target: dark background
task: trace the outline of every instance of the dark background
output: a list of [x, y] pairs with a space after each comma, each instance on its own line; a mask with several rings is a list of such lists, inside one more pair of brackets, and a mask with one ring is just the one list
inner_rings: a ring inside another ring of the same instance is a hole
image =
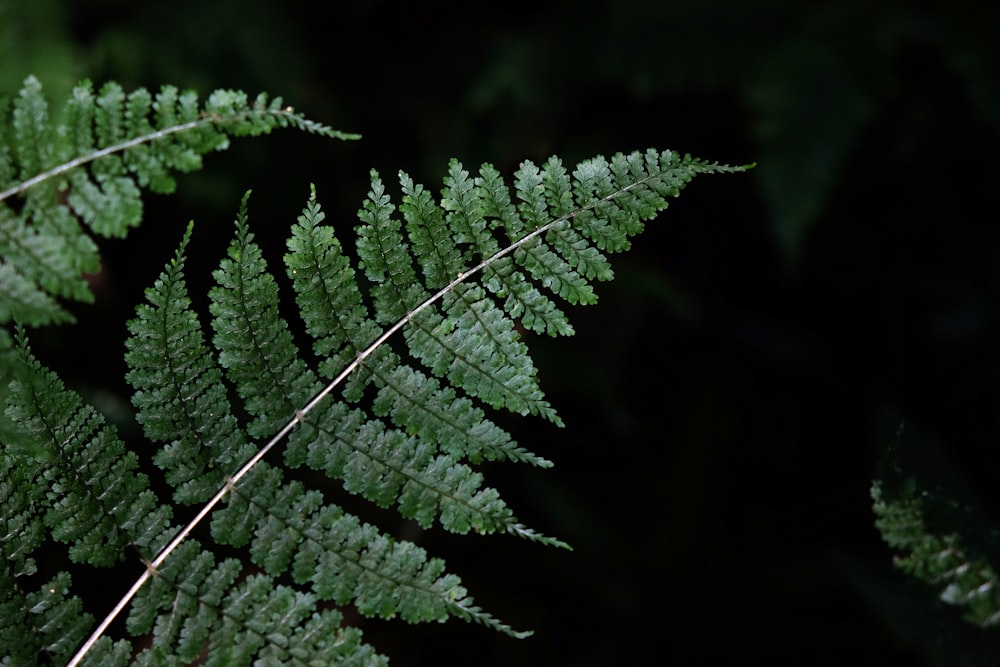
[[[623, 257], [615, 258], [616, 281], [599, 287], [600, 305], [570, 311], [578, 336], [556, 341], [531, 338], [546, 393], [568, 426], [498, 416], [522, 444], [557, 463], [549, 472], [493, 464], [485, 472], [526, 524], [573, 544], [570, 553], [499, 536], [457, 538], [433, 529], [417, 538], [465, 580], [480, 605], [535, 637], [520, 642], [458, 621], [426, 627], [362, 620], [367, 639], [399, 665], [840, 665], [996, 664], [992, 635], [967, 631], [929, 589], [898, 575], [873, 525], [869, 487], [881, 451], [905, 419], [901, 448], [911, 473], [995, 517], [998, 500], [998, 306], [997, 157], [1000, 147], [1000, 14], [995, 4], [704, 0], [498, 3], [181, 0], [162, 2], [0, 2], [0, 86], [9, 94], [33, 71], [57, 99], [78, 79], [117, 80], [127, 88], [173, 83], [205, 94], [218, 87], [273, 92], [312, 118], [365, 138], [343, 144], [286, 131], [207, 157], [204, 171], [181, 178], [177, 195], [145, 197], [146, 223], [125, 241], [103, 242], [106, 267], [95, 279], [97, 306], [76, 308], [81, 326], [36, 333], [41, 356], [130, 431], [121, 357], [126, 320], [175, 247], [189, 218], [197, 220], [188, 273], [205, 288], [227, 242], [241, 193], [252, 187], [251, 222], [277, 272], [288, 230], [314, 182], [332, 225], [347, 234], [375, 166], [390, 184], [399, 168], [435, 189], [453, 155], [472, 168], [487, 160], [509, 175], [523, 158], [541, 161], [554, 152], [570, 164], [594, 155], [652, 147], [671, 148], [727, 163], [760, 165], [749, 174], [697, 178]], [[105, 606], [89, 597], [92, 613], [103, 617]]]

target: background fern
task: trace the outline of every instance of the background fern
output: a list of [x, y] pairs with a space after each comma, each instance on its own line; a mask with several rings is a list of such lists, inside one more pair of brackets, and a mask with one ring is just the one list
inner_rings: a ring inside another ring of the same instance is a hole
[[895, 564], [902, 570], [933, 586], [937, 590], [942, 601], [963, 608], [968, 620], [981, 627], [996, 626], [1000, 621], [1000, 593], [997, 589], [998, 579], [993, 563], [996, 555], [996, 530], [990, 528], [988, 523], [973, 517], [972, 510], [940, 495], [919, 489], [913, 479], [900, 479], [901, 472], [897, 469], [893, 480], [880, 479], [874, 484], [872, 493], [875, 503], [876, 525], [889, 545], [899, 552]]
[[940, 659], [947, 660], [951, 643], [962, 642], [966, 648], [954, 657], [956, 664], [971, 665], [991, 664], [1000, 648], [994, 629], [1000, 622], [1000, 595], [997, 590], [998, 528], [963, 488], [946, 489], [947, 475], [926, 470], [912, 453], [922, 445], [920, 433], [905, 433], [901, 425], [895, 440], [887, 444], [871, 491], [876, 519], [875, 524], [883, 539], [893, 551], [893, 565], [916, 581], [918, 589], [926, 598], [923, 602], [925, 620], [915, 623], [942, 635]]

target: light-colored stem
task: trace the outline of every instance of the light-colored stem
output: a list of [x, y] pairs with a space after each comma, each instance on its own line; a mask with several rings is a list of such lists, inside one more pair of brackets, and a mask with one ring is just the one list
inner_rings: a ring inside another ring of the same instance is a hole
[[207, 117], [198, 120], [170, 127], [98, 150], [76, 158], [39, 174], [0, 193], [0, 202], [21, 193], [44, 181], [111, 154], [122, 152], [138, 145], [150, 142], [163, 137], [193, 129], [199, 126], [216, 122], [212, 119]]
[[169, 127], [91, 152], [59, 165], [22, 182], [0, 193], [0, 202], [26, 191], [35, 185], [111, 154], [120, 153], [139, 145], [151, 142], [164, 137], [194, 129], [203, 125], [218, 124], [251, 114], [262, 114], [291, 116], [293, 112], [289, 109], [253, 109], [240, 112], [229, 117], [222, 117], [214, 115], [208, 115], [193, 121]]

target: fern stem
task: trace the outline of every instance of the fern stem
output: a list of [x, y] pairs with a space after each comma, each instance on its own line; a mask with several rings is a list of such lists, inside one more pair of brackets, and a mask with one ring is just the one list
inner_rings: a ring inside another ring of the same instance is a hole
[[127, 150], [135, 146], [150, 142], [169, 135], [193, 129], [199, 126], [216, 122], [214, 119], [206, 117], [198, 120], [167, 128], [92, 152], [69, 161], [33, 177], [0, 193], [0, 202], [21, 193], [42, 182], [83, 165], [97, 160], [108, 155]]
[[5, 190], [0, 193], [0, 202], [19, 194], [42, 182], [109, 155], [125, 151], [136, 146], [179, 133], [191, 130], [205, 125], [218, 124], [254, 114], [268, 114], [295, 118], [296, 114], [289, 109], [255, 109], [224, 118], [214, 115], [206, 115], [200, 119], [169, 127], [91, 152], [59, 165]]

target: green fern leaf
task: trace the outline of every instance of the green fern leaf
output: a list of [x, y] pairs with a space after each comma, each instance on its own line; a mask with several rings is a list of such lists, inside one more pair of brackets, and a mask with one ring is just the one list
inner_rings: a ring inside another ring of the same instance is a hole
[[412, 264], [410, 251], [402, 233], [402, 224], [392, 216], [395, 209], [377, 173], [373, 170], [371, 174], [372, 188], [357, 215], [363, 224], [358, 228], [357, 252], [360, 258], [360, 267], [374, 284], [372, 290], [377, 321], [383, 324], [390, 324], [404, 317], [429, 296], [418, 281]]
[[[341, 628], [342, 616], [334, 610], [316, 611], [314, 597], [277, 584], [268, 576], [251, 575], [239, 581], [243, 569], [238, 560], [228, 559], [217, 564], [211, 553], [199, 550], [196, 543], [188, 542], [180, 546], [136, 598], [128, 622], [131, 631], [142, 634], [153, 630], [153, 645], [137, 658], [137, 664], [160, 664], [162, 657], [174, 656], [184, 664], [196, 660], [208, 646], [207, 664], [249, 664], [255, 655], [266, 661], [305, 663], [326, 656], [331, 659], [358, 660], [373, 664], [385, 662], [369, 647], [360, 643], [360, 633], [352, 628]], [[329, 633], [324, 639], [316, 636], [317, 625]]]
[[[435, 583], [440, 568], [435, 560], [430, 571], [420, 567], [403, 569], [394, 554], [403, 549], [417, 566], [427, 561], [423, 551], [412, 545], [391, 541], [334, 507], [324, 507], [318, 492], [305, 493], [299, 484], [281, 485], [281, 471], [260, 463], [230, 489], [228, 506], [213, 515], [212, 534], [218, 542], [241, 547], [250, 542], [251, 558], [273, 576], [285, 573], [294, 555], [297, 582], [312, 582], [318, 596], [344, 604], [355, 602], [362, 614], [401, 615], [406, 621], [444, 620], [452, 608], [466, 618], [470, 601], [454, 594], [453, 588], [437, 592]], [[220, 425], [232, 420], [216, 374], [205, 366], [206, 350], [183, 281], [184, 250], [190, 238], [190, 226], [177, 255], [147, 294], [149, 304], [138, 308], [138, 317], [130, 323], [127, 359], [132, 367], [128, 377], [136, 387], [137, 417], [151, 438], [171, 443], [162, 452], [172, 453], [167, 462], [183, 461], [182, 476], [168, 466], [169, 478], [183, 500], [189, 500], [190, 477], [203, 477], [211, 470], [233, 469], [233, 462], [220, 458], [233, 448], [216, 446], [233, 431]], [[257, 257], [245, 242], [240, 245], [240, 257]], [[239, 236], [245, 239], [246, 215], [244, 203]], [[148, 623], [154, 613], [147, 609], [142, 617]], [[261, 275], [242, 274], [251, 283]], [[163, 465], [165, 457], [158, 455], [157, 463]]]
[[[491, 292], [504, 299], [504, 309], [512, 318], [519, 318], [526, 329], [555, 336], [572, 334], [573, 330], [564, 313], [515, 267], [513, 260], [508, 257], [499, 257], [484, 269], [484, 284]], [[475, 183], [482, 193], [483, 214], [493, 221], [492, 226], [503, 230], [511, 243], [521, 240], [527, 231], [525, 224], [511, 200], [508, 186], [498, 171], [491, 164], [483, 164]]]
[[304, 459], [309, 466], [323, 471], [332, 478], [343, 478], [345, 488], [383, 506], [387, 506], [397, 499], [403, 516], [414, 519], [427, 528], [438, 513], [443, 527], [454, 532], [467, 532], [474, 529], [483, 532], [505, 531], [517, 534], [521, 527], [493, 489], [478, 489], [483, 478], [447, 456], [435, 457], [431, 447], [396, 430], [386, 429], [381, 421], [365, 421], [361, 411], [348, 411], [341, 403], [304, 422], [289, 442], [290, 455], [285, 461]]
[[[308, 333], [314, 338], [314, 352], [323, 359], [320, 365], [321, 374], [331, 380], [349, 364], [379, 333], [377, 325], [370, 320], [349, 261], [330, 227], [321, 225], [324, 216], [313, 191], [309, 201], [292, 230], [285, 261], [296, 292], [296, 299]], [[474, 463], [499, 459], [521, 460], [547, 467], [550, 463], [515, 445], [507, 433], [485, 418], [483, 412], [466, 398], [457, 399], [454, 391], [406, 365], [388, 347], [382, 347], [348, 383], [343, 394], [356, 400], [368, 379], [373, 378], [380, 390], [373, 407], [376, 415], [383, 417], [390, 415], [397, 427], [431, 442], [436, 442], [441, 450], [457, 458], [467, 457]], [[442, 287], [458, 256], [446, 257], [451, 246], [433, 242], [443, 231], [443, 216], [422, 187], [416, 187], [408, 176], [401, 174], [400, 179], [405, 195], [401, 210], [407, 221], [407, 229], [416, 252], [424, 259], [424, 274], [429, 284]]]
[[[38, 320], [43, 323], [47, 312], [51, 318], [67, 322], [71, 319], [68, 314], [56, 313], [59, 309], [52, 296], [65, 297], [88, 302], [93, 299], [80, 273], [96, 267], [96, 247], [91, 240], [74, 242], [73, 233], [80, 229], [64, 209], [47, 209], [48, 216], [38, 212], [32, 226], [27, 222], [35, 205], [36, 197], [30, 197], [25, 210], [17, 214], [0, 205], [0, 243], [1, 261], [12, 287], [11, 297], [0, 301], [0, 306], [8, 309], [8, 321], [16, 318], [26, 323]], [[31, 298], [20, 297], [20, 308], [17, 294], [37, 294]], [[32, 315], [22, 317], [21, 312]]]
[[31, 280], [11, 265], [0, 261], [0, 291], [5, 295], [0, 304], [0, 319], [11, 319], [17, 316], [26, 326], [38, 326], [48, 323], [70, 322], [73, 318], [69, 314], [60, 311], [55, 301], [49, 294], [42, 290]]
[[[377, 338], [380, 331], [363, 301], [354, 270], [330, 227], [320, 224], [326, 217], [315, 198], [314, 187], [309, 201], [293, 227], [284, 261], [296, 292], [296, 300], [308, 334], [313, 338], [313, 350], [321, 360], [317, 370], [321, 376], [331, 380], [353, 361], [361, 351]], [[348, 400], [357, 401], [371, 377], [366, 369], [347, 379], [343, 394]], [[373, 364], [390, 352], [385, 348], [374, 357]]]
[[[27, 610], [35, 619], [35, 628], [43, 632], [38, 653], [64, 662], [86, 635], [93, 618], [83, 612], [82, 603], [77, 597], [66, 597], [70, 582], [68, 573], [60, 573], [56, 578], [46, 583], [37, 591], [26, 597]], [[53, 634], [52, 629], [58, 629], [58, 634]]]
[[[84, 301], [93, 299], [81, 274], [95, 271], [99, 265], [96, 245], [80, 223], [99, 236], [122, 237], [142, 220], [141, 189], [164, 193], [176, 188], [171, 171], [189, 171], [201, 167], [201, 154], [228, 147], [229, 136], [257, 135], [288, 126], [339, 139], [357, 138], [303, 118], [277, 99], [261, 95], [252, 101], [240, 91], [215, 91], [200, 109], [197, 96], [166, 86], [154, 97], [144, 88], [127, 93], [114, 82], [105, 84], [95, 96], [91, 83], [84, 81], [74, 89], [54, 124], [50, 119], [49, 107], [37, 78], [29, 77], [11, 106], [0, 102], [5, 128], [0, 154], [0, 266], [4, 267], [3, 285], [9, 288], [0, 299], [0, 325], [15, 320], [29, 325], [70, 320], [53, 296]], [[23, 194], [23, 206], [12, 208], [6, 200]]]
[[[451, 382], [496, 407], [506, 406], [517, 412], [539, 414], [555, 421], [559, 420], [543, 398], [534, 378], [535, 372], [525, 348], [513, 333], [513, 325], [479, 289], [458, 288], [444, 293], [444, 315], [432, 307], [415, 316], [408, 315], [430, 295], [417, 281], [400, 222], [391, 216], [395, 208], [388, 201], [381, 179], [373, 172], [371, 192], [359, 216], [363, 223], [358, 229], [358, 251], [362, 267], [372, 282], [377, 319], [387, 324], [408, 317], [414, 326], [405, 332], [412, 353], [439, 377], [447, 376]], [[496, 244], [487, 233], [480, 206], [470, 193], [474, 186], [457, 162], [453, 162], [448, 181], [448, 195], [443, 201], [442, 208], [451, 208], [446, 217], [456, 245], [474, 246], [477, 252], [495, 251]]]
[[[596, 296], [586, 279], [578, 274], [574, 268], [546, 246], [539, 237], [535, 237], [519, 247], [514, 256], [517, 263], [527, 268], [534, 280], [572, 304], [591, 304], [596, 302]], [[532, 231], [549, 222], [542, 172], [531, 161], [525, 161], [515, 175], [515, 188], [521, 201], [518, 206], [528, 229]], [[513, 228], [508, 221], [507, 233], [523, 237], [523, 229]]]
[[261, 667], [268, 667], [289, 664], [343, 665], [347, 667], [383, 667], [389, 663], [386, 658], [376, 653], [372, 647], [361, 642], [361, 632], [351, 627], [344, 627], [337, 614], [328, 613], [315, 613], [303, 624], [299, 625], [289, 639], [286, 647], [274, 655], [264, 654], [258, 657]]
[[10, 383], [10, 395], [6, 415], [36, 447], [43, 465], [40, 474], [50, 485], [43, 502], [47, 508], [45, 522], [55, 539], [70, 545], [68, 554], [75, 561], [108, 566], [120, 559], [125, 546], [131, 545], [147, 556], [156, 553], [170, 537], [171, 507], [159, 503], [148, 487], [148, 478], [135, 472], [138, 462], [134, 453], [125, 450], [123, 444], [92, 407], [83, 403], [79, 396], [65, 389], [60, 380], [34, 360], [22, 331], [18, 343], [18, 352], [24, 371]]
[[[234, 590], [224, 601], [222, 609], [224, 620], [220, 629], [212, 635], [206, 665], [250, 664], [252, 659], [267, 641], [271, 648], [272, 657], [278, 647], [284, 647], [300, 622], [311, 615], [315, 606], [313, 598], [306, 594], [298, 593], [285, 586], [276, 586], [269, 578], [252, 574]], [[339, 622], [341, 617], [335, 610], [324, 613]]]
[[26, 179], [50, 167], [52, 162], [52, 141], [50, 136], [48, 104], [42, 95], [41, 83], [29, 76], [15, 101], [11, 122], [13, 130], [13, 144], [15, 155], [20, 167], [18, 171], [21, 178]]
[[0, 553], [3, 557], [3, 566], [0, 571], [13, 580], [17, 578], [34, 574], [36, 570], [35, 562], [31, 555], [42, 543], [45, 533], [41, 518], [33, 511], [35, 503], [41, 499], [42, 491], [39, 485], [34, 483], [40, 466], [20, 465], [15, 464], [15, 457], [25, 457], [30, 452], [18, 451], [10, 443], [5, 443], [8, 455], [0, 459]]
[[219, 285], [210, 292], [212, 325], [216, 332], [214, 343], [220, 352], [219, 360], [245, 401], [247, 409], [257, 417], [246, 428], [251, 435], [269, 437], [279, 430], [297, 408], [305, 404], [321, 388], [317, 380], [301, 359], [286, 324], [277, 311], [278, 295], [277, 284], [266, 270], [260, 249], [254, 242], [247, 224], [247, 193], [244, 197], [237, 220], [237, 232], [226, 259], [214, 274]]
[[390, 415], [397, 426], [427, 441], [436, 442], [440, 450], [456, 458], [467, 458], [473, 463], [479, 463], [483, 460], [502, 460], [521, 461], [542, 467], [551, 467], [552, 463], [515, 444], [508, 433], [486, 418], [482, 410], [466, 397], [458, 397], [451, 387], [442, 387], [438, 381], [408, 366], [392, 364], [393, 370], [376, 374], [376, 381], [381, 387], [372, 408], [378, 416]]
[[499, 250], [499, 244], [488, 231], [480, 189], [475, 187], [474, 181], [458, 160], [452, 159], [449, 165], [448, 174], [445, 178], [439, 206], [445, 211], [445, 219], [451, 232], [451, 239], [454, 245], [463, 250], [462, 257], [464, 263], [471, 264], [491, 256]]
[[[0, 568], [0, 616], [4, 621], [0, 626], [0, 656], [6, 656], [11, 664], [35, 664], [47, 660], [64, 662], [86, 632], [93, 619], [82, 611], [82, 603], [77, 597], [68, 597], [69, 574], [61, 573], [37, 590], [26, 590], [27, 578], [36, 573], [36, 565], [33, 556], [45, 538], [45, 530], [41, 518], [34, 510], [34, 504], [43, 500], [44, 487], [36, 482], [40, 467], [24, 461], [23, 457], [30, 456], [30, 450], [17, 450], [8, 444], [8, 456], [0, 457], [0, 554], [3, 558]], [[14, 462], [20, 458], [20, 466]]]
[[69, 175], [70, 193], [67, 199], [72, 208], [93, 231], [105, 237], [124, 237], [128, 228], [137, 227], [141, 220], [142, 210], [139, 189], [130, 177], [97, 174], [92, 181], [82, 172], [77, 171]]
[[445, 316], [429, 310], [412, 319], [414, 326], [406, 331], [406, 339], [412, 353], [438, 377], [447, 377], [452, 383], [496, 408], [505, 407], [521, 414], [539, 414], [558, 424], [559, 419], [544, 398], [537, 383], [535, 367], [528, 356], [526, 346], [519, 341], [513, 321], [506, 317], [485, 294], [481, 288], [462, 285], [444, 295]]
[[402, 201], [400, 209], [406, 223], [406, 230], [415, 255], [420, 264], [426, 285], [430, 289], [439, 289], [445, 287], [463, 268], [463, 260], [456, 244], [439, 242], [449, 236], [449, 232], [442, 209], [436, 204], [430, 192], [421, 185], [415, 183], [406, 173], [401, 171], [399, 177], [402, 193]]
[[198, 656], [212, 627], [219, 618], [219, 607], [226, 592], [231, 590], [242, 570], [240, 562], [234, 559], [227, 559], [217, 565], [211, 552], [199, 551], [197, 543], [189, 541], [179, 547], [135, 599], [127, 622], [131, 633], [141, 636], [152, 631], [154, 647], [178, 643], [174, 650], [182, 661], [190, 661]]
[[[225, 261], [215, 275], [219, 285], [211, 291], [215, 342], [220, 351], [220, 360], [254, 418], [251, 434], [270, 437], [290, 420], [304, 424], [291, 435], [286, 462], [306, 463], [344, 481], [344, 488], [385, 507], [398, 502], [403, 515], [428, 526], [439, 510], [446, 528], [462, 532], [474, 529], [486, 532], [521, 529], [504, 503], [477, 490], [481, 478], [449, 458], [436, 460], [433, 447], [400, 431], [386, 428], [380, 420], [369, 421], [359, 412], [356, 418], [345, 419], [346, 411], [336, 406], [306, 419], [298, 411], [321, 388], [313, 372], [305, 366], [277, 309], [277, 287], [265, 268], [261, 255], [248, 228], [245, 197], [237, 221], [236, 236]], [[395, 252], [396, 261], [375, 255], [385, 269], [397, 272], [410, 258]], [[382, 231], [383, 241], [399, 233], [400, 226], [386, 219]], [[369, 201], [376, 205], [379, 196], [374, 191]], [[395, 269], [387, 268], [392, 261], [401, 262]]]
[[149, 303], [138, 306], [136, 319], [129, 323], [130, 336], [126, 342], [126, 361], [131, 369], [125, 377], [136, 390], [132, 400], [138, 411], [136, 416], [150, 439], [166, 443], [153, 460], [167, 472], [167, 481], [176, 489], [174, 499], [181, 503], [204, 502], [218, 490], [227, 471], [235, 470], [252, 456], [252, 449], [231, 413], [221, 372], [214, 362], [191, 304], [184, 279], [184, 253], [193, 229], [189, 226], [175, 257], [146, 294]]
[[[213, 534], [230, 536], [242, 533], [234, 524], [244, 524], [247, 515], [256, 526], [250, 548], [252, 560], [275, 577], [290, 570], [296, 583], [310, 583], [318, 598], [344, 604], [353, 603], [362, 615], [390, 618], [398, 615], [407, 622], [442, 621], [453, 615], [468, 618], [466, 610], [471, 604], [459, 579], [453, 575], [443, 575], [444, 562], [437, 559], [428, 559], [425, 551], [409, 542], [394, 540], [337, 507], [324, 505], [322, 495], [316, 491], [306, 491], [300, 483], [281, 484], [282, 472], [261, 463], [235, 490], [228, 507], [213, 518]], [[510, 630], [484, 613], [476, 620], [499, 629]]]
[[[24, 332], [19, 330], [16, 350], [18, 365], [11, 386], [5, 415], [17, 426], [20, 444], [10, 446], [0, 460], [4, 481], [0, 486], [0, 543], [6, 562], [0, 573], [0, 610], [18, 613], [3, 613], [10, 635], [0, 631], [0, 656], [23, 657], [23, 664], [36, 664], [40, 659], [64, 664], [89, 630], [92, 620], [77, 597], [68, 596], [69, 576], [63, 572], [33, 593], [18, 587], [17, 578], [35, 572], [31, 555], [46, 533], [58, 541], [68, 543], [70, 559], [95, 565], [117, 564], [128, 545], [147, 555], [157, 551], [171, 535], [170, 508], [156, 502], [143, 475], [135, 473], [136, 460], [95, 413], [32, 357]], [[124, 665], [132, 651], [128, 642], [102, 641], [95, 646], [91, 664]]]
[[[7, 183], [16, 180], [16, 169], [14, 157], [12, 153], [12, 124], [0, 123], [0, 183]], [[9, 118], [11, 114], [11, 102], [8, 98], [0, 97], [0, 118]]]
[[122, 667], [136, 663], [132, 660], [133, 648], [130, 642], [122, 640], [114, 642], [105, 637], [100, 637], [94, 644], [81, 663], [84, 667]]
[[332, 228], [321, 224], [325, 218], [313, 189], [310, 199], [292, 229], [284, 259], [295, 288], [297, 302], [308, 333], [314, 340], [313, 350], [323, 361], [324, 365], [340, 370], [351, 362], [360, 350], [375, 340], [379, 332], [376, 324], [371, 321], [356, 280], [356, 275], [338, 239], [334, 236]]
[[[231, 559], [216, 565], [213, 556], [190, 541], [164, 546], [176, 529], [169, 526], [170, 508], [154, 501], [143, 475], [134, 473], [135, 460], [94, 413], [32, 357], [23, 332], [18, 332], [18, 378], [12, 382], [7, 416], [20, 426], [29, 445], [0, 460], [8, 473], [0, 487], [0, 520], [5, 529], [0, 544], [7, 558], [0, 572], [0, 610], [13, 629], [29, 634], [34, 644], [0, 632], [0, 646], [8, 657], [46, 655], [62, 664], [90, 628], [91, 620], [76, 598], [66, 597], [68, 576], [63, 573], [36, 593], [18, 591], [16, 579], [35, 568], [28, 555], [42, 540], [41, 523], [25, 513], [33, 502], [50, 506], [44, 522], [54, 539], [68, 543], [70, 558], [100, 566], [116, 564], [128, 544], [149, 558], [156, 552], [160, 565], [148, 564], [151, 580], [133, 605], [127, 626], [136, 634], [152, 633], [153, 647], [139, 656], [136, 665], [194, 661], [210, 645], [210, 659], [222, 664], [256, 654], [275, 660], [296, 660], [290, 649], [309, 659], [324, 655], [377, 664], [381, 659], [359, 640], [358, 631], [337, 629], [342, 620], [336, 612], [317, 612], [313, 596], [274, 584], [269, 577], [252, 576], [237, 584], [244, 573], [242, 563]], [[87, 664], [124, 665], [132, 652], [127, 642], [112, 643], [93, 634], [87, 645]], [[169, 315], [177, 315], [171, 289], [181, 292], [183, 256], [180, 252], [157, 287], [148, 293], [152, 302], [161, 299]], [[132, 325], [139, 330], [161, 324], [152, 307]], [[152, 428], [169, 434], [199, 422], [159, 423], [148, 420]], [[322, 641], [315, 628], [331, 630], [337, 641]], [[177, 326], [171, 333], [189, 339], [191, 332]], [[36, 483], [38, 477], [51, 481], [47, 487]], [[141, 402], [151, 406], [157, 401], [148, 396]], [[211, 447], [212, 452], [226, 454], [226, 448]], [[398, 585], [400, 572], [392, 572]], [[177, 402], [168, 394], [165, 402]], [[267, 508], [273, 515], [281, 509]]]
[[[285, 262], [307, 333], [321, 362], [318, 374], [303, 357], [278, 309], [278, 288], [251, 233], [244, 196], [226, 258], [221, 261], [210, 296], [213, 352], [191, 307], [184, 278], [184, 255], [191, 229], [129, 325], [128, 360], [138, 419], [149, 437], [165, 446], [155, 458], [180, 502], [210, 501], [170, 542], [169, 514], [150, 511], [145, 478], [132, 473], [134, 462], [97, 416], [32, 359], [22, 336], [17, 345], [24, 373], [13, 385], [8, 417], [22, 425], [25, 443], [18, 473], [24, 478], [38, 471], [58, 481], [58, 497], [39, 497], [51, 506], [44, 525], [78, 557], [108, 564], [129, 543], [148, 561], [126, 624], [131, 632], [153, 636], [134, 664], [178, 664], [201, 658], [206, 664], [383, 663], [329, 604], [352, 605], [362, 614], [415, 622], [461, 618], [524, 637], [476, 606], [458, 578], [417, 545], [392, 538], [324, 499], [324, 495], [261, 459], [284, 442], [286, 466], [310, 466], [341, 482], [345, 489], [429, 528], [436, 521], [452, 532], [503, 532], [548, 544], [567, 546], [523, 525], [472, 464], [500, 458], [550, 464], [522, 449], [486, 416], [487, 410], [504, 408], [561, 422], [542, 394], [521, 330], [568, 334], [572, 330], [545, 291], [573, 303], [594, 302], [592, 282], [613, 276], [604, 252], [627, 249], [631, 237], [696, 174], [740, 170], [701, 162], [671, 152], [651, 151], [585, 161], [570, 175], [556, 158], [539, 167], [524, 162], [509, 187], [489, 164], [473, 177], [453, 160], [439, 202], [401, 171], [403, 198], [398, 213], [377, 174], [360, 212], [356, 251], [371, 297], [364, 296], [348, 254], [324, 220], [314, 191], [292, 231]], [[133, 99], [107, 87], [101, 94], [114, 118], [93, 126], [97, 138], [142, 130], [140, 117], [200, 114], [193, 99], [162, 93], [169, 112], [142, 96]], [[187, 536], [210, 513], [212, 540], [248, 552], [250, 563], [217, 559]], [[100, 460], [105, 469], [87, 476], [105, 486], [113, 507], [64, 478], [66, 465], [80, 466], [86, 456]], [[221, 118], [248, 105], [244, 95], [225, 91], [211, 98], [204, 113]], [[78, 653], [115, 657], [118, 645], [96, 641], [108, 624], [107, 618]], [[229, 385], [240, 398], [249, 423], [242, 429], [227, 400]], [[230, 118], [233, 134], [263, 131], [257, 120]], [[201, 124], [189, 140], [211, 143], [223, 134]], [[33, 534], [16, 509], [0, 517], [29, 537]], [[93, 172], [115, 177], [137, 169], [109, 163]], [[26, 554], [18, 567], [0, 572], [8, 580], [31, 564]], [[79, 522], [72, 509], [86, 503], [91, 524]], [[405, 346], [385, 343], [402, 329]], [[115, 546], [102, 552], [95, 536]], [[261, 97], [255, 105], [279, 108]]]
[[[108, 82], [102, 88], [96, 99], [98, 113], [95, 116], [95, 134], [98, 146], [111, 146], [123, 141], [127, 133], [124, 115], [124, 107], [127, 96], [121, 86], [114, 82]], [[120, 163], [116, 161], [106, 161], [105, 165], [113, 165], [117, 172], [120, 168]]]

